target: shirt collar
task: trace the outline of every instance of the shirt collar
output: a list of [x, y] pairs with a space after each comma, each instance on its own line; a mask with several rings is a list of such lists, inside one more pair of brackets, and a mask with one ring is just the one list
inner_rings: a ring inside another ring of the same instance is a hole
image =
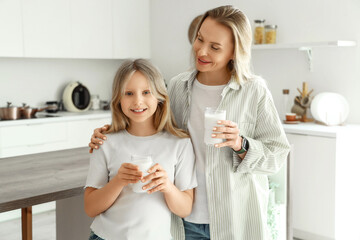
[[[234, 90], [239, 90], [242, 84], [244, 84], [243, 80], [239, 81], [241, 82], [239, 85], [234, 75], [232, 75], [229, 81], [225, 87], [226, 88], [230, 88]], [[189, 78], [184, 78], [183, 81], [187, 81], [187, 86], [189, 90], [192, 89], [192, 86], [196, 78], [198, 71], [196, 70], [191, 72]]]

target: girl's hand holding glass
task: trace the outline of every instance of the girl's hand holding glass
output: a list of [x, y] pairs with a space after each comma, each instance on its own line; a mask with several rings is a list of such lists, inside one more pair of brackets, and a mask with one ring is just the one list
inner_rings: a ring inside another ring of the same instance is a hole
[[239, 134], [239, 130], [237, 124], [229, 120], [220, 120], [216, 123], [219, 125], [224, 125], [222, 126], [213, 128], [213, 132], [212, 137], [215, 138], [225, 139], [227, 140], [223, 142], [218, 144], [215, 144], [215, 147], [219, 148], [227, 146], [233, 149], [234, 150], [240, 150], [242, 145], [242, 139]]
[[171, 187], [174, 186], [170, 181], [168, 178], [167, 172], [164, 170], [160, 164], [156, 163], [155, 165], [151, 167], [148, 171], [150, 174], [146, 176], [140, 181], [145, 182], [151, 181], [151, 182], [143, 187], [144, 190], [148, 190], [147, 192], [150, 194], [159, 191], [164, 193], [167, 192], [171, 191]]
[[130, 163], [123, 163], [119, 169], [117, 174], [116, 176], [120, 181], [123, 186], [126, 186], [131, 183], [135, 183], [142, 179], [142, 175], [144, 174], [140, 171], [138, 166]]

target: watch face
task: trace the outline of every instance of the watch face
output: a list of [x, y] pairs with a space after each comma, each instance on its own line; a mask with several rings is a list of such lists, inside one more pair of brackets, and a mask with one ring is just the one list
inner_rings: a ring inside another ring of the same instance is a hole
[[247, 139], [243, 137], [242, 148], [243, 149], [246, 151], [248, 150], [248, 143]]

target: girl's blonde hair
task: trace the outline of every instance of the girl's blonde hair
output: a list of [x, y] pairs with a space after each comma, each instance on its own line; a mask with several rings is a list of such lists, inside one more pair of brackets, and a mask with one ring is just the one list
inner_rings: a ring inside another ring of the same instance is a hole
[[[252, 32], [250, 23], [246, 15], [238, 9], [230, 5], [226, 5], [209, 10], [204, 13], [195, 31], [192, 41], [194, 43], [200, 28], [202, 24], [207, 17], [210, 17], [215, 20], [219, 23], [230, 28], [233, 34], [234, 46], [234, 59], [228, 62], [228, 69], [236, 78], [239, 84], [241, 80], [246, 81], [250, 79], [254, 76], [250, 68], [251, 56]], [[194, 60], [195, 58], [194, 52], [193, 50]]]
[[126, 129], [130, 124], [129, 118], [123, 113], [120, 102], [122, 97], [124, 96], [125, 91], [124, 87], [134, 73], [137, 71], [143, 74], [147, 79], [149, 83], [151, 92], [156, 99], [157, 97], [158, 103], [157, 108], [154, 114], [154, 125], [158, 133], [159, 131], [165, 130], [178, 137], [184, 138], [189, 136], [186, 132], [178, 128], [177, 127], [170, 108], [169, 96], [168, 96], [164, 80], [159, 70], [148, 61], [143, 59], [138, 59], [134, 60], [127, 60], [121, 65], [116, 74], [113, 82], [111, 106], [112, 114], [112, 123], [109, 129], [106, 133], [111, 133]]

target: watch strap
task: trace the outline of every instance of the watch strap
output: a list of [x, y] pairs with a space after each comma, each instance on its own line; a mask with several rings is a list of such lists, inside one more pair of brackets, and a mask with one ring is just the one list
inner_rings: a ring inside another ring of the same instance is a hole
[[246, 152], [247, 150], [248, 152], [248, 146], [249, 146], [248, 142], [246, 138], [242, 136], [239, 136], [243, 139], [242, 142], [242, 146], [240, 150], [236, 151], [233, 149], [233, 153], [234, 152], [237, 154], [241, 154]]

